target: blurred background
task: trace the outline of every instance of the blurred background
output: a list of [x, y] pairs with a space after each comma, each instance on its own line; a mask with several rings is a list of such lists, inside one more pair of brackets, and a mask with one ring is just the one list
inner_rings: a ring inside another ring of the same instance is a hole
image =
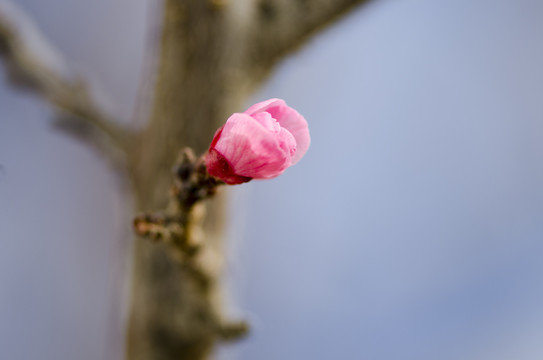
[[[543, 3], [536, 0], [403, 0], [375, 0], [342, 19], [284, 62], [251, 102], [279, 96], [304, 114], [310, 125], [312, 144], [305, 158], [279, 178], [236, 186], [230, 192], [227, 273], [225, 277], [232, 314], [249, 317], [254, 330], [248, 339], [219, 349], [220, 360], [333, 359], [426, 360], [530, 360], [543, 358], [543, 46]], [[3, 72], [0, 77], [0, 350], [1, 359], [119, 359], [123, 353], [123, 306], [129, 286], [129, 220], [123, 214], [123, 191], [110, 168], [83, 145], [51, 129], [51, 109], [39, 100], [6, 86]], [[16, 0], [63, 53], [75, 70], [91, 76], [96, 92], [102, 94], [111, 112], [130, 119], [142, 97], [138, 91], [150, 60], [143, 55], [153, 50], [158, 16], [156, 6], [144, 0]]]

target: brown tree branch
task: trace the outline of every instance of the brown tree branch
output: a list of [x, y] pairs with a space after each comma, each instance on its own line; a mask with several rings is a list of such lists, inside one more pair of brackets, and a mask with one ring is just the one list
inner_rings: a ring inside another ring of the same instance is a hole
[[[232, 112], [241, 110], [244, 99], [257, 82], [243, 65], [246, 42], [240, 40], [245, 30], [238, 27], [239, 18], [233, 2], [223, 2], [207, 0], [164, 0], [161, 42], [153, 104], [149, 124], [141, 135], [139, 146], [130, 154], [138, 211], [148, 213], [167, 208], [168, 199], [167, 191], [172, 183], [171, 168], [180, 149], [189, 146], [199, 155], [206, 151], [216, 130]], [[138, 239], [135, 247], [132, 306], [128, 340], [128, 358], [132, 360], [204, 360], [210, 357], [217, 341], [243, 332], [243, 326], [230, 326], [222, 311], [220, 296], [220, 276], [224, 253], [221, 244], [222, 227], [224, 216], [222, 196], [204, 203], [206, 215], [202, 225], [204, 244], [192, 260], [210, 276], [203, 288], [201, 282], [189, 268], [180, 266], [165, 244], [154, 244], [145, 239]]]
[[[193, 148], [198, 155], [206, 151], [216, 130], [232, 112], [243, 110], [243, 102], [255, 87], [260, 84], [274, 64], [323, 26], [330, 23], [362, 0], [164, 0], [161, 46], [157, 64], [157, 74], [150, 120], [130, 158], [130, 166], [134, 186], [138, 212], [153, 212], [167, 207], [169, 194], [164, 190], [169, 188], [172, 180], [171, 167], [179, 150], [187, 146]], [[220, 297], [220, 272], [224, 252], [221, 248], [221, 237], [224, 214], [221, 197], [207, 204], [206, 215], [203, 223], [204, 243], [193, 260], [211, 275], [205, 287], [189, 268], [181, 266], [172, 256], [166, 244], [155, 244], [146, 239], [137, 239], [134, 257], [132, 305], [127, 351], [129, 360], [209, 360], [216, 342], [245, 330], [243, 326], [217, 326], [218, 321], [228, 324], [223, 318]], [[140, 230], [157, 230], [147, 228], [152, 222]]]
[[256, 20], [249, 39], [250, 44], [248, 57], [251, 63], [258, 68], [267, 71], [287, 54], [295, 50], [322, 29], [336, 21], [355, 7], [370, 0], [257, 0], [253, 18]]
[[106, 114], [92, 98], [84, 82], [68, 73], [61, 56], [45, 39], [31, 20], [18, 8], [9, 2], [4, 1], [0, 3], [0, 57], [4, 61], [8, 80], [15, 86], [39, 96], [59, 110], [60, 115], [54, 124], [59, 128], [66, 131], [91, 144], [115, 160], [119, 158], [119, 150], [126, 150], [130, 139], [132, 135], [131, 131], [118, 125], [117, 121]]

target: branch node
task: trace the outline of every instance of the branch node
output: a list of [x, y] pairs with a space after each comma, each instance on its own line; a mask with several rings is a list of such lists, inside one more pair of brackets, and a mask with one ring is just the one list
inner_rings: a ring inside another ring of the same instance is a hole
[[200, 205], [202, 201], [214, 195], [218, 187], [222, 182], [212, 177], [206, 172], [204, 156], [197, 158], [191, 148], [184, 148], [179, 156], [177, 164], [173, 166], [172, 171], [174, 175], [174, 180], [169, 192], [170, 196], [170, 203], [166, 211], [156, 214], [143, 214], [135, 217], [133, 223], [134, 230], [139, 235], [155, 241], [160, 241], [169, 244], [178, 258], [193, 258], [204, 244], [204, 236], [201, 226], [206, 209]]
[[224, 341], [232, 341], [237, 340], [246, 336], [249, 332], [249, 324], [245, 321], [230, 321], [232, 322], [227, 322], [220, 324], [219, 328], [217, 329], [217, 333], [220, 338]]

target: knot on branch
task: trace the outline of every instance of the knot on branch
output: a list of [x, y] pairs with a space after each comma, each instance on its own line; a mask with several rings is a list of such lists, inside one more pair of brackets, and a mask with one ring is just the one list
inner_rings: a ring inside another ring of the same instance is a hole
[[172, 169], [175, 175], [174, 184], [171, 191], [177, 202], [179, 207], [183, 210], [188, 211], [197, 203], [214, 195], [218, 186], [224, 183], [208, 174], [205, 163], [205, 155], [197, 158], [191, 148], [185, 148], [181, 153], [177, 163]]
[[212, 177], [207, 173], [204, 156], [197, 158], [191, 148], [186, 148], [181, 153], [177, 162], [172, 170], [174, 175], [173, 185], [170, 190], [170, 203], [164, 211], [153, 214], [142, 214], [135, 217], [133, 224], [135, 232], [141, 236], [168, 244], [173, 250], [174, 255], [181, 258], [191, 258], [198, 252], [203, 244], [201, 225], [204, 214], [204, 207], [199, 203], [215, 194], [219, 185], [225, 183]]

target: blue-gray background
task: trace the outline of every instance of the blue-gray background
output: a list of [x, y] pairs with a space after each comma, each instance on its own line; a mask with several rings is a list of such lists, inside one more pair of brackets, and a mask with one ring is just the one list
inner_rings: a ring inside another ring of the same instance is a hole
[[[255, 326], [251, 338], [221, 349], [222, 359], [238, 359], [505, 360], [543, 359], [543, 41], [543, 3], [536, 0], [433, 0], [378, 1], [357, 10], [280, 65], [277, 73], [252, 100], [281, 97], [304, 114], [310, 123], [312, 146], [304, 159], [278, 179], [237, 186], [231, 193], [228, 274], [232, 313], [248, 316]], [[128, 241], [122, 239], [127, 230], [120, 189], [108, 167], [82, 145], [50, 129], [50, 108], [36, 99], [0, 84], [0, 359], [118, 359], [122, 350], [122, 299], [128, 287], [126, 280]], [[143, 0], [68, 1], [17, 0], [76, 68], [95, 78], [95, 87], [115, 100], [107, 105], [114, 112], [128, 118], [133, 112], [140, 75], [146, 67], [143, 54], [151, 49], [156, 30], [144, 28], [156, 15], [156, 9]]]

